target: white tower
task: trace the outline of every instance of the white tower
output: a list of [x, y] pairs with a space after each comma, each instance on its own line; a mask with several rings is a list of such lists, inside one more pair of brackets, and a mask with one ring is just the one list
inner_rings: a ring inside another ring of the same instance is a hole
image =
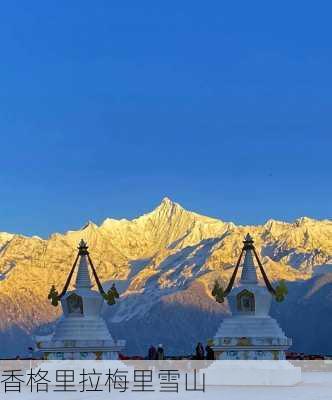
[[[46, 340], [39, 341], [38, 346], [43, 353], [45, 359], [118, 359], [118, 355], [120, 351], [125, 345], [124, 341], [114, 341], [101, 314], [105, 298], [109, 304], [115, 304], [115, 299], [118, 295], [114, 286], [106, 293], [104, 291], [100, 282], [89, 255], [88, 247], [82, 239], [78, 248], [79, 251], [71, 271], [62, 292], [59, 296], [53, 285], [49, 297], [52, 301], [52, 304], [56, 306], [59, 299], [63, 310], [63, 314], [57, 324], [53, 335]], [[78, 264], [75, 286], [75, 290], [67, 291], [68, 287], [77, 264]], [[99, 292], [92, 290], [92, 284], [89, 271], [89, 267], [91, 267]]]
[[[232, 315], [224, 319], [219, 328], [214, 338], [214, 350], [216, 359], [225, 360], [280, 360], [285, 359], [285, 350], [291, 346], [292, 340], [286, 337], [284, 333], [276, 321], [269, 314], [273, 295], [278, 298], [279, 292], [273, 288], [267, 277], [253, 244], [253, 240], [249, 234], [245, 238], [243, 248], [229, 284], [223, 295], [228, 298], [230, 309]], [[253, 257], [255, 257], [258, 264], [266, 286], [259, 285], [258, 281]], [[242, 273], [238, 286], [233, 288], [233, 286], [236, 276], [243, 254], [244, 258]]]

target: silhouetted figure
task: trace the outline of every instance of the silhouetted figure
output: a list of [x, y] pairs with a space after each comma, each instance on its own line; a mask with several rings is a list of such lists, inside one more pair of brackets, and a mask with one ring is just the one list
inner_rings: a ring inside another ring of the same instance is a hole
[[155, 347], [156, 346], [151, 345], [148, 351], [148, 359], [151, 360], [155, 360], [157, 357], [157, 351]]
[[212, 348], [208, 343], [206, 347], [205, 346], [206, 354], [206, 359], [209, 360], [214, 360], [214, 352]]
[[196, 347], [196, 359], [199, 360], [204, 360], [204, 348], [202, 344], [202, 343], [199, 342]]
[[157, 355], [156, 359], [159, 360], [164, 360], [165, 356], [164, 357], [164, 352], [163, 345], [161, 344], [159, 344], [157, 350]]

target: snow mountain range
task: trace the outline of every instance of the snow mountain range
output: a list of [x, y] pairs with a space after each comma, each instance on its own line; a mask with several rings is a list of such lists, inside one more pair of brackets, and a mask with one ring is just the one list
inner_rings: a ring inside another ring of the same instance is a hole
[[127, 340], [126, 354], [145, 354], [149, 345], [162, 343], [169, 354], [187, 354], [192, 352], [195, 344], [213, 336], [222, 318], [228, 311], [227, 302], [222, 305], [215, 302], [210, 293], [215, 279], [227, 283], [241, 250], [244, 236], [249, 232], [253, 237], [266, 271], [272, 281], [285, 279], [289, 288], [289, 295], [283, 304], [273, 304], [272, 312], [288, 335], [293, 337], [293, 349], [310, 353], [332, 354], [332, 343], [330, 339], [332, 328], [332, 220], [316, 220], [304, 217], [289, 223], [271, 220], [260, 226], [242, 226], [201, 215], [187, 210], [166, 197], [158, 207], [151, 212], [133, 220], [108, 218], [99, 226], [90, 221], [81, 229], [63, 234], [55, 233], [47, 239], [0, 233], [0, 355], [4, 357], [27, 354], [35, 333], [49, 333], [61, 312], [61, 307], [55, 308], [50, 305], [47, 296], [52, 283], [61, 291], [75, 257], [78, 243], [82, 237], [88, 243], [91, 256], [101, 280], [106, 288], [114, 281], [121, 295], [119, 303], [113, 307], [105, 306], [105, 317], [115, 338]]

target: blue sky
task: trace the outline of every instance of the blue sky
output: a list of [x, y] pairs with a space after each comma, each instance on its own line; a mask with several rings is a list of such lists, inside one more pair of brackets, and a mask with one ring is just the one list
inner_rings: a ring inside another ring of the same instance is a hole
[[207, 2], [179, 1], [158, 2], [154, 1], [16, 1], [3, 3], [0, 15], [0, 132], [1, 136], [0, 179], [0, 230], [45, 236], [52, 232], [78, 228], [90, 219], [98, 223], [108, 216], [131, 218], [153, 209], [165, 195], [193, 210], [239, 223], [260, 223], [270, 218], [289, 220], [305, 215], [317, 218], [330, 218], [332, 213], [331, 156], [332, 61], [330, 16], [332, 11], [331, 2], [281, 1], [277, 2], [255, 1], [211, 1]]

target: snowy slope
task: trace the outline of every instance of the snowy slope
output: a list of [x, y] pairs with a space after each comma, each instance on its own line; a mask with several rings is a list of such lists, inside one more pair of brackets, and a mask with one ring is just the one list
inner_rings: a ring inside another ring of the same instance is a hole
[[[16, 337], [24, 338], [36, 329], [46, 326], [58, 317], [60, 310], [50, 306], [46, 298], [52, 283], [61, 289], [75, 257], [77, 244], [82, 237], [89, 243], [92, 259], [105, 286], [115, 280], [122, 294], [120, 304], [107, 310], [107, 317], [110, 324], [121, 334], [123, 327], [139, 326], [147, 319], [153, 320], [154, 332], [161, 310], [171, 310], [174, 315], [182, 308], [188, 322], [183, 321], [183, 335], [194, 322], [192, 312], [198, 312], [202, 315], [213, 315], [213, 328], [224, 311], [218, 304], [213, 304], [213, 311], [206, 311], [201, 304], [211, 303], [210, 289], [216, 277], [227, 281], [241, 249], [244, 235], [248, 232], [253, 236], [269, 276], [274, 280], [282, 278], [300, 285], [311, 285], [310, 280], [316, 268], [332, 263], [332, 220], [319, 221], [307, 218], [298, 219], [292, 223], [270, 220], [260, 226], [238, 226], [186, 210], [166, 197], [154, 211], [133, 220], [108, 218], [99, 226], [90, 221], [82, 229], [61, 234], [53, 234], [46, 240], [40, 238], [0, 233], [0, 330], [6, 339], [6, 348], [0, 346], [0, 351], [18, 351], [10, 347]], [[152, 333], [143, 331], [139, 334], [128, 338], [130, 350], [140, 350], [139, 335], [147, 336]], [[191, 299], [186, 306], [184, 298]]]

